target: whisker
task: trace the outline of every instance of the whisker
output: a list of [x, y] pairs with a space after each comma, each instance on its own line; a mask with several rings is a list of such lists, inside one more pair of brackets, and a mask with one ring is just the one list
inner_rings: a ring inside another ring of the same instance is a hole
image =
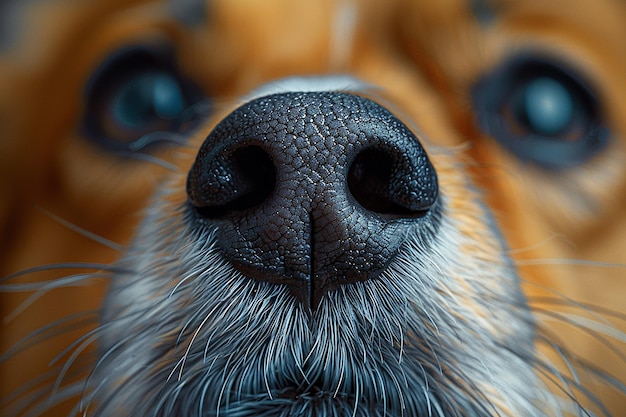
[[[623, 338], [624, 333], [616, 329], [615, 326], [608, 322], [607, 317], [612, 317], [621, 320], [626, 320], [626, 314], [607, 308], [586, 303], [575, 300], [562, 294], [550, 287], [526, 280], [524, 280], [524, 283], [554, 294], [557, 297], [540, 297], [538, 296], [529, 298], [529, 302], [533, 300], [541, 302], [547, 301], [547, 304], [555, 305], [559, 305], [572, 308], [576, 308], [591, 314], [601, 322], [604, 322], [608, 328], [613, 328], [612, 334], [622, 333], [618, 340]], [[532, 303], [531, 303], [534, 311], [539, 307]]]
[[[79, 381], [77, 382], [66, 386], [53, 396], [49, 396], [47, 400], [39, 402], [29, 402], [26, 406], [22, 408], [18, 414], [19, 416], [22, 412], [24, 417], [37, 417], [42, 415], [51, 408], [75, 397], [81, 394], [84, 391], [83, 382]], [[38, 398], [43, 398], [47, 396], [48, 390]]]
[[526, 246], [521, 248], [513, 249], [509, 249], [508, 253], [511, 255], [518, 255], [524, 253], [533, 251], [542, 247], [554, 241], [564, 242], [570, 243], [565, 235], [560, 233], [553, 233], [541, 241], [531, 245]]
[[177, 172], [179, 171], [178, 167], [174, 164], [166, 161], [153, 155], [147, 154], [148, 153], [125, 151], [119, 151], [114, 153], [120, 157], [137, 160], [150, 163], [157, 166], [161, 167], [171, 172]]
[[47, 341], [56, 336], [65, 334], [73, 330], [81, 329], [87, 326], [97, 323], [98, 315], [98, 311], [93, 310], [89, 311], [83, 311], [67, 316], [41, 327], [18, 341], [0, 356], [0, 363], [5, 362], [19, 353], [29, 348], [42, 342]]
[[[12, 392], [8, 395], [0, 398], [0, 406], [15, 409], [21, 408], [22, 410], [28, 407], [27, 405], [18, 405], [21, 403], [33, 404], [50, 395], [50, 389], [47, 383], [50, 379], [56, 375], [58, 371], [58, 366], [45, 372], [39, 374]], [[28, 398], [19, 399], [24, 395], [28, 394]], [[45, 383], [46, 384], [38, 388], [37, 387]], [[14, 415], [20, 415], [17, 411]]]
[[20, 292], [49, 291], [60, 288], [66, 288], [79, 286], [83, 286], [82, 282], [86, 285], [90, 285], [89, 281], [93, 279], [110, 278], [111, 274], [108, 272], [99, 273], [77, 274], [49, 280], [26, 283], [4, 284], [0, 285], [0, 292]]
[[542, 310], [535, 310], [542, 315], [556, 319], [558, 322], [565, 323], [571, 325], [595, 338], [595, 340], [599, 341], [619, 358], [626, 363], [626, 354], [621, 352], [607, 339], [599, 332], [587, 327], [576, 326], [578, 322], [570, 319], [568, 316], [555, 312], [548, 310]]
[[621, 394], [626, 395], [626, 384], [620, 380], [613, 376], [591, 365], [581, 361], [581, 363], [587, 364], [585, 366], [587, 372], [593, 374], [597, 378], [602, 380], [609, 386], [613, 388]]
[[39, 206], [35, 206], [35, 208], [56, 222], [70, 230], [71, 230], [89, 239], [102, 245], [118, 252], [122, 251], [123, 246], [117, 243], [103, 237], [95, 233], [89, 231], [79, 226], [74, 223], [62, 218], [43, 208]]
[[151, 132], [145, 134], [138, 139], [129, 144], [128, 148], [133, 152], [137, 152], [154, 143], [165, 142], [172, 143], [182, 147], [188, 146], [187, 141], [187, 137], [179, 133], [172, 132], [168, 131], [157, 131]]
[[[527, 297], [531, 303], [543, 303], [547, 304], [574, 307], [580, 308], [598, 313], [600, 318], [603, 318], [607, 316], [626, 321], [626, 313], [622, 313], [609, 308], [593, 304], [576, 301], [563, 296], [556, 297], [538, 296]], [[548, 289], [541, 286], [538, 287]]]
[[[623, 343], [626, 343], [626, 334], [625, 334], [611, 325], [600, 324], [599, 322], [575, 315], [571, 314], [564, 314], [551, 312], [550, 310], [541, 310], [542, 315], [556, 319], [560, 322], [565, 322], [579, 329], [587, 329], [593, 336], [598, 336], [597, 339], [600, 340], [599, 336], [602, 334]], [[626, 362], [626, 355], [621, 353], [620, 357]]]
[[10, 410], [12, 415], [29, 416], [37, 416], [43, 414], [51, 408], [84, 392], [85, 386], [84, 374], [90, 369], [93, 362], [93, 357], [83, 358], [79, 361], [74, 362], [72, 372], [66, 375], [74, 382], [66, 384], [57, 391], [51, 391], [48, 381], [57, 376], [61, 366], [56, 366], [45, 372], [41, 373], [0, 401], [1, 406], [6, 407], [5, 410]]
[[[100, 270], [107, 271], [111, 273], [127, 273], [128, 271], [119, 267], [113, 266], [109, 264], [75, 262], [70, 262], [68, 263], [58, 263], [42, 265], [34, 267], [26, 268], [14, 273], [12, 273], [0, 279], [0, 283], [7, 282], [18, 277], [34, 274], [40, 272], [46, 272], [56, 270], [70, 269], [71, 270], [81, 269]], [[0, 290], [4, 290], [4, 286], [0, 286]]]
[[99, 329], [94, 329], [94, 330], [81, 337], [67, 348], [51, 361], [51, 365], [55, 364], [63, 356], [71, 350], [75, 349], [60, 369], [56, 380], [52, 390], [52, 395], [59, 391], [62, 383], [65, 376], [80, 354], [97, 340]]
[[[55, 289], [85, 286], [92, 285], [88, 281], [100, 278], [110, 278], [109, 274], [102, 274], [79, 274], [66, 277], [55, 280], [51, 280], [40, 283], [18, 284], [12, 284], [4, 286], [0, 286], [0, 291], [7, 287], [7, 292], [16, 292], [31, 291], [33, 287], [39, 287], [30, 295], [12, 311], [3, 318], [5, 323], [10, 322], [25, 311], [39, 299]], [[25, 291], [24, 288], [30, 288]]]
[[[552, 348], [571, 372], [573, 371], [573, 378], [569, 377], [558, 370], [552, 363], [534, 356], [526, 354], [510, 348], [510, 346], [500, 345], [505, 349], [512, 353], [527, 363], [531, 363], [538, 374], [546, 378], [553, 386], [561, 392], [575, 404], [579, 415], [584, 411], [585, 415], [589, 417], [596, 417], [585, 410], [578, 398], [574, 389], [580, 388], [576, 372], [568, 353], [562, 349], [559, 345], [552, 342], [549, 337], [539, 334], [538, 339]], [[557, 410], [560, 416], [563, 416], [561, 406]]]
[[[536, 369], [577, 405], [577, 411], [584, 414], [586, 416], [595, 417], [588, 408], [583, 406], [573, 393], [570, 393], [569, 388], [574, 388], [578, 391], [588, 400], [596, 406], [605, 417], [613, 416], [600, 399], [590, 390], [585, 387], [577, 378], [577, 373], [573, 373], [574, 377], [570, 377], [557, 370], [556, 368], [536, 358], [529, 358], [537, 367]], [[541, 338], [541, 341], [552, 348], [564, 361], [570, 369], [574, 369], [572, 359], [562, 347], [552, 341], [553, 336]], [[555, 377], [563, 382], [560, 384], [556, 382]], [[579, 360], [576, 360], [577, 365], [581, 363]], [[569, 387], [566, 390], [565, 386]]]
[[516, 265], [521, 266], [560, 266], [567, 265], [571, 266], [594, 267], [607, 268], [626, 269], [626, 264], [624, 263], [584, 260], [560, 258], [541, 258], [543, 259], [515, 260]]

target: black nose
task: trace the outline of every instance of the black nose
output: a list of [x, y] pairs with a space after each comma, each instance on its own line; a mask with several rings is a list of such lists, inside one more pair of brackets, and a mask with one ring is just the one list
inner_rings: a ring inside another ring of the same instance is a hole
[[424, 236], [435, 231], [438, 185], [435, 171], [416, 136], [386, 109], [368, 99], [350, 94], [330, 92], [277, 94], [254, 100], [238, 108], [215, 127], [201, 147], [188, 177], [187, 188], [190, 202], [202, 224], [214, 227], [218, 244], [225, 258], [236, 268], [251, 278], [288, 286], [296, 297], [309, 308], [315, 308], [324, 295], [342, 285], [374, 278], [386, 268], [409, 235], [415, 233]]

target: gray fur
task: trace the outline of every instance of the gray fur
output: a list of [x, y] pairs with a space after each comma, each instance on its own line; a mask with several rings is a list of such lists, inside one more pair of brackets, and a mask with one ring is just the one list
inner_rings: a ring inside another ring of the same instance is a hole
[[[291, 298], [285, 288], [247, 279], [227, 265], [216, 248], [214, 233], [208, 231], [198, 234], [185, 224], [185, 208], [171, 207], [157, 199], [132, 248], [122, 265], [129, 272], [115, 276], [105, 309], [102, 358], [93, 380], [96, 400], [89, 415], [272, 416], [480, 416], [497, 415], [538, 416], [536, 405], [543, 395], [543, 387], [535, 376], [533, 364], [525, 359], [532, 356], [533, 324], [519, 290], [517, 277], [504, 258], [491, 259], [480, 253], [473, 259], [458, 259], [464, 245], [474, 245], [453, 224], [454, 213], [447, 212], [437, 238], [425, 252], [418, 233], [408, 236], [401, 254], [380, 278], [349, 286], [330, 294], [311, 317]], [[481, 320], [472, 310], [477, 305], [489, 315]], [[461, 281], [471, 285], [471, 294], [460, 286]], [[488, 285], [493, 282], [502, 283], [497, 289]]]

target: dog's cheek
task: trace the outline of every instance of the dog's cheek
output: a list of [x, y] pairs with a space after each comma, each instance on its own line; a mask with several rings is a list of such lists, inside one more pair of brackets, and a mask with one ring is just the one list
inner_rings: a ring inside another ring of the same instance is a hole
[[[478, 162], [472, 171], [472, 175], [480, 189], [485, 190], [485, 199], [494, 212], [496, 221], [509, 244], [510, 254], [521, 278], [523, 290], [530, 302], [531, 309], [535, 312], [542, 334], [568, 334], [561, 342], [566, 348], [607, 372], [617, 375], [624, 374], [623, 364], [616, 357], [616, 347], [611, 345], [610, 338], [599, 340], [583, 326], [576, 327], [575, 320], [597, 320], [598, 316], [588, 306], [597, 305], [600, 299], [604, 308], [615, 311], [624, 310], [623, 293], [620, 288], [623, 271], [618, 265], [623, 261], [623, 243], [626, 230], [622, 204], [615, 196], [615, 190], [624, 189], [619, 168], [599, 181], [599, 173], [607, 170], [607, 165], [598, 164], [593, 168], [588, 167], [569, 174], [584, 177], [592, 186], [587, 189], [596, 195], [583, 197], [585, 189], [581, 187], [566, 188], [575, 181], [566, 175], [555, 178], [556, 174], [532, 169], [522, 164], [491, 140], [484, 137], [472, 148], [471, 155]], [[562, 360], [552, 346], [537, 341], [537, 350], [554, 364], [560, 364]], [[562, 297], [575, 301], [577, 307], [553, 304], [549, 301]], [[619, 404], [619, 395], [604, 392], [601, 400]], [[614, 164], [620, 153], [603, 155], [599, 158], [609, 164]], [[580, 210], [580, 201], [594, 202], [595, 210]], [[614, 326], [620, 326], [621, 322], [605, 318]], [[575, 317], [569, 324], [565, 323], [569, 314]], [[605, 199], [607, 193], [613, 193], [610, 199]]]

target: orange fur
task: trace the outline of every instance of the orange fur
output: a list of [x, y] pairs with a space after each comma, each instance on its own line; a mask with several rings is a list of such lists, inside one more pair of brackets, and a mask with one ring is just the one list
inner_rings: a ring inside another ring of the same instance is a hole
[[[348, 73], [381, 87], [381, 94], [398, 109], [403, 119], [423, 132], [430, 145], [454, 148], [492, 209], [523, 280], [523, 288], [539, 319], [569, 350], [626, 383], [626, 319], [626, 257], [626, 75], [626, 55], [622, 43], [626, 36], [626, 6], [615, 0], [493, 1], [498, 17], [492, 25], [481, 25], [472, 14], [468, 2], [459, 0], [433, 1], [407, 0], [380, 2], [373, 0], [302, 2], [293, 1], [211, 0], [208, 21], [192, 27], [173, 19], [167, 2], [106, 0], [83, 2], [55, 0], [22, 5], [22, 17], [0, 55], [0, 277], [37, 266], [65, 262], [112, 263], [120, 253], [68, 228], [48, 213], [121, 245], [128, 243], [146, 201], [168, 171], [161, 166], [105, 153], [83, 139], [77, 128], [82, 112], [82, 92], [87, 80], [103, 59], [116, 48], [140, 41], [161, 42], [164, 38], [175, 45], [180, 69], [223, 107], [193, 135], [197, 145], [221, 116], [232, 109], [236, 99], [265, 82], [292, 75]], [[584, 166], [564, 172], [547, 172], [518, 161], [477, 129], [469, 92], [476, 79], [489, 71], [515, 48], [540, 47], [574, 64], [596, 87], [614, 138], [609, 147]], [[1, 325], [0, 354], [40, 327], [73, 313], [98, 308], [105, 282], [97, 281], [88, 287], [66, 288], [47, 293], [18, 316], [11, 316], [30, 293], [0, 291], [0, 317], [10, 317]], [[49, 361], [87, 329], [79, 328], [24, 349], [0, 365], [0, 397], [5, 397], [47, 370]], [[546, 308], [611, 325], [620, 336], [607, 342], [576, 326], [550, 321]], [[626, 406], [625, 394], [585, 381], [618, 417]], [[52, 270], [12, 278], [7, 284], [54, 279], [76, 271]], [[581, 305], [601, 306], [603, 310], [587, 311], [547, 301], [561, 296]], [[165, 148], [154, 155], [166, 161], [179, 161], [177, 148]], [[45, 415], [65, 414], [71, 402]], [[178, 167], [184, 173], [190, 168], [187, 160]], [[51, 384], [54, 375], [38, 385]]]

